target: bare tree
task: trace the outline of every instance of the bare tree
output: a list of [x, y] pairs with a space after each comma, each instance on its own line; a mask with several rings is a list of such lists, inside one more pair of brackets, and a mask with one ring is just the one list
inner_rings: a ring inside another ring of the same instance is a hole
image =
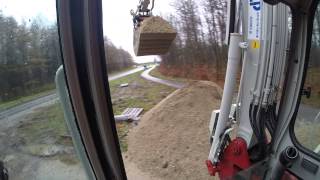
[[133, 60], [130, 54], [126, 51], [121, 48], [117, 48], [106, 36], [104, 39], [105, 50], [106, 54], [106, 63], [108, 72], [110, 72], [120, 70], [129, 67], [133, 65]]
[[209, 44], [212, 50], [211, 56], [213, 57], [215, 62], [216, 76], [216, 80], [219, 80], [222, 73], [221, 71], [223, 70], [222, 66], [224, 62], [226, 57], [225, 56], [226, 52], [225, 51], [225, 47], [223, 46], [223, 42], [225, 38], [226, 24], [225, 26], [227, 10], [227, 5], [225, 1], [223, 0], [214, 0], [216, 1], [208, 0], [203, 0], [202, 3], [203, 8], [205, 11], [205, 19], [207, 24], [208, 30]]

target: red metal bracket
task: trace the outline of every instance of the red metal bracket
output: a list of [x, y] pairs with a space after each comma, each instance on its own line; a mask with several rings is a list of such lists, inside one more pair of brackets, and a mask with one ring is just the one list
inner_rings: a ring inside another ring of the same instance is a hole
[[223, 153], [223, 155], [220, 161], [217, 165], [213, 165], [211, 161], [209, 160], [206, 161], [207, 168], [210, 175], [213, 176], [218, 172], [221, 180], [229, 179], [233, 176], [238, 172], [245, 169], [249, 168], [251, 164], [250, 161], [247, 149], [246, 141], [239, 137], [235, 139], [226, 147], [226, 148]]

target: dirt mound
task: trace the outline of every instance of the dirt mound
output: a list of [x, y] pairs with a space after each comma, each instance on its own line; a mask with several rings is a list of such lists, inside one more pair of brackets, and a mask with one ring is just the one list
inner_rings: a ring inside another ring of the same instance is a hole
[[208, 126], [212, 110], [219, 107], [221, 96], [221, 89], [214, 83], [206, 81], [200, 81], [191, 84], [184, 88], [176, 91], [170, 95], [149, 111], [142, 117], [140, 124], [129, 133], [129, 140], [128, 151], [126, 154], [126, 158], [137, 165], [139, 169], [162, 179], [213, 179], [208, 174], [205, 164], [209, 151], [209, 135]]
[[141, 32], [142, 33], [176, 33], [175, 29], [170, 25], [171, 24], [162, 18], [158, 16], [153, 16], [145, 19], [142, 23], [141, 28], [140, 26]]

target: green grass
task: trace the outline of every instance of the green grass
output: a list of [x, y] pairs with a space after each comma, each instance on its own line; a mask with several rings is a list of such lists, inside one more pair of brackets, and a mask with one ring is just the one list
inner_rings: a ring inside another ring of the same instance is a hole
[[131, 81], [137, 80], [137, 76], [140, 80], [140, 77], [139, 77], [142, 71], [141, 69], [141, 71], [131, 74], [127, 76], [124, 76], [124, 77], [109, 81], [110, 88], [111, 92], [113, 92], [117, 89], [120, 84], [127, 83]]
[[38, 144], [45, 143], [48, 137], [55, 143], [63, 145], [71, 145], [72, 143], [71, 139], [68, 138], [69, 136], [63, 114], [63, 110], [59, 102], [55, 104], [50, 106], [37, 109], [35, 112], [25, 118], [29, 118], [22, 124], [18, 128], [18, 135], [28, 144]]
[[118, 135], [118, 138], [120, 143], [120, 147], [122, 152], [126, 152], [128, 149], [127, 137], [130, 127], [131, 129], [131, 124], [127, 122], [119, 122], [117, 123], [116, 124], [117, 131]]
[[[298, 140], [301, 144], [311, 150], [314, 150], [320, 143], [320, 125], [317, 121], [313, 122], [306, 121], [302, 119], [298, 119], [296, 120], [295, 129], [295, 133]], [[307, 71], [307, 74], [305, 83], [304, 87], [311, 87], [311, 94], [310, 98], [306, 98], [305, 96], [302, 96], [302, 104], [305, 104], [311, 106], [315, 108], [320, 108], [320, 71], [319, 67], [309, 67]]]
[[[58, 145], [63, 145], [67, 147], [73, 146], [72, 138], [69, 134], [63, 114], [63, 110], [59, 102], [48, 107], [40, 108], [25, 118], [29, 118], [25, 122], [20, 124], [17, 130], [17, 134], [25, 146], [24, 151], [34, 156], [40, 156], [43, 154], [43, 150], [51, 146]], [[80, 162], [75, 153], [59, 153], [49, 158], [57, 159], [64, 163], [68, 165], [78, 164]]]
[[55, 91], [55, 85], [53, 84], [49, 84], [47, 85], [46, 85], [37, 90], [37, 92], [29, 95], [28, 96], [18, 97], [16, 99], [9, 101], [4, 102], [0, 102], [0, 111], [8, 109], [13, 107], [24, 103], [38, 98], [41, 97], [51, 94]]
[[113, 71], [107, 74], [110, 76], [111, 76], [125, 72], [136, 68], [135, 66], [130, 66], [132, 67], [129, 67], [122, 69], [118, 71]]
[[[126, 108], [131, 107], [135, 107], [144, 108], [144, 111], [147, 111], [169, 94], [175, 90], [175, 89], [167, 86], [151, 82], [144, 79], [140, 77], [141, 72], [138, 72], [116, 80], [110, 81], [110, 87], [114, 113], [117, 115], [122, 113]], [[120, 84], [124, 83], [129, 83], [129, 87], [120, 88]]]
[[[17, 134], [26, 145], [37, 145], [48, 144], [48, 138], [52, 144], [72, 146], [72, 141], [69, 135], [63, 115], [63, 110], [59, 103], [50, 106], [37, 109], [35, 112], [25, 118], [29, 118], [19, 125]], [[141, 72], [138, 72], [116, 80], [110, 81], [110, 86], [113, 103], [113, 107], [115, 114], [120, 114], [125, 108], [132, 107], [139, 107], [144, 108], [144, 112], [146, 112], [168, 95], [176, 89], [173, 88], [145, 80], [140, 77]], [[126, 152], [128, 148], [127, 139], [127, 134], [129, 130], [133, 125], [127, 122], [118, 122], [116, 125], [122, 152]], [[54, 158], [58, 158], [62, 161], [68, 163], [74, 164], [75, 158], [70, 158], [62, 154]], [[120, 88], [119, 86], [123, 83], [129, 83], [129, 87]]]
[[[115, 80], [109, 82], [110, 84], [111, 95], [113, 104], [113, 110], [115, 115], [119, 115], [127, 108], [132, 107], [143, 108], [145, 112], [149, 110], [153, 107], [164, 98], [176, 89], [167, 86], [151, 82], [144, 79], [140, 77], [141, 71], [136, 73], [132, 74], [122, 78]], [[127, 139], [127, 134], [129, 130], [132, 126], [132, 124], [127, 122], [118, 122], [116, 125], [122, 152], [126, 152], [128, 148]], [[121, 88], [120, 85], [124, 83], [128, 83], [130, 86]]]
[[[53, 82], [52, 84], [48, 84], [41, 87], [36, 90], [37, 91], [27, 96], [17, 97], [16, 99], [8, 101], [2, 102], [0, 102], [0, 111], [8, 109], [24, 103], [27, 102], [31, 101], [40, 97], [42, 97], [50, 94], [54, 92], [55, 90], [55, 85]], [[109, 73], [109, 75], [114, 75], [131, 70], [137, 68], [133, 66], [130, 67], [126, 68], [119, 71], [117, 71]]]
[[295, 135], [298, 141], [304, 146], [309, 149], [313, 151], [320, 143], [320, 124], [319, 124], [316, 122], [311, 122], [300, 120], [297, 119], [294, 127]]

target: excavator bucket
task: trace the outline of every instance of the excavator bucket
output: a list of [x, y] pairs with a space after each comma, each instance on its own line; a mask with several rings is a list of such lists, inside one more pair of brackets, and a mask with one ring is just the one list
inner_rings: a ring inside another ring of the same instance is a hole
[[177, 34], [175, 29], [166, 21], [160, 17], [158, 16], [152, 16], [150, 17], [146, 17], [142, 22], [140, 26], [134, 30], [134, 39], [133, 43], [134, 49], [136, 56], [153, 55], [162, 55], [168, 52], [169, 49], [171, 45]]

